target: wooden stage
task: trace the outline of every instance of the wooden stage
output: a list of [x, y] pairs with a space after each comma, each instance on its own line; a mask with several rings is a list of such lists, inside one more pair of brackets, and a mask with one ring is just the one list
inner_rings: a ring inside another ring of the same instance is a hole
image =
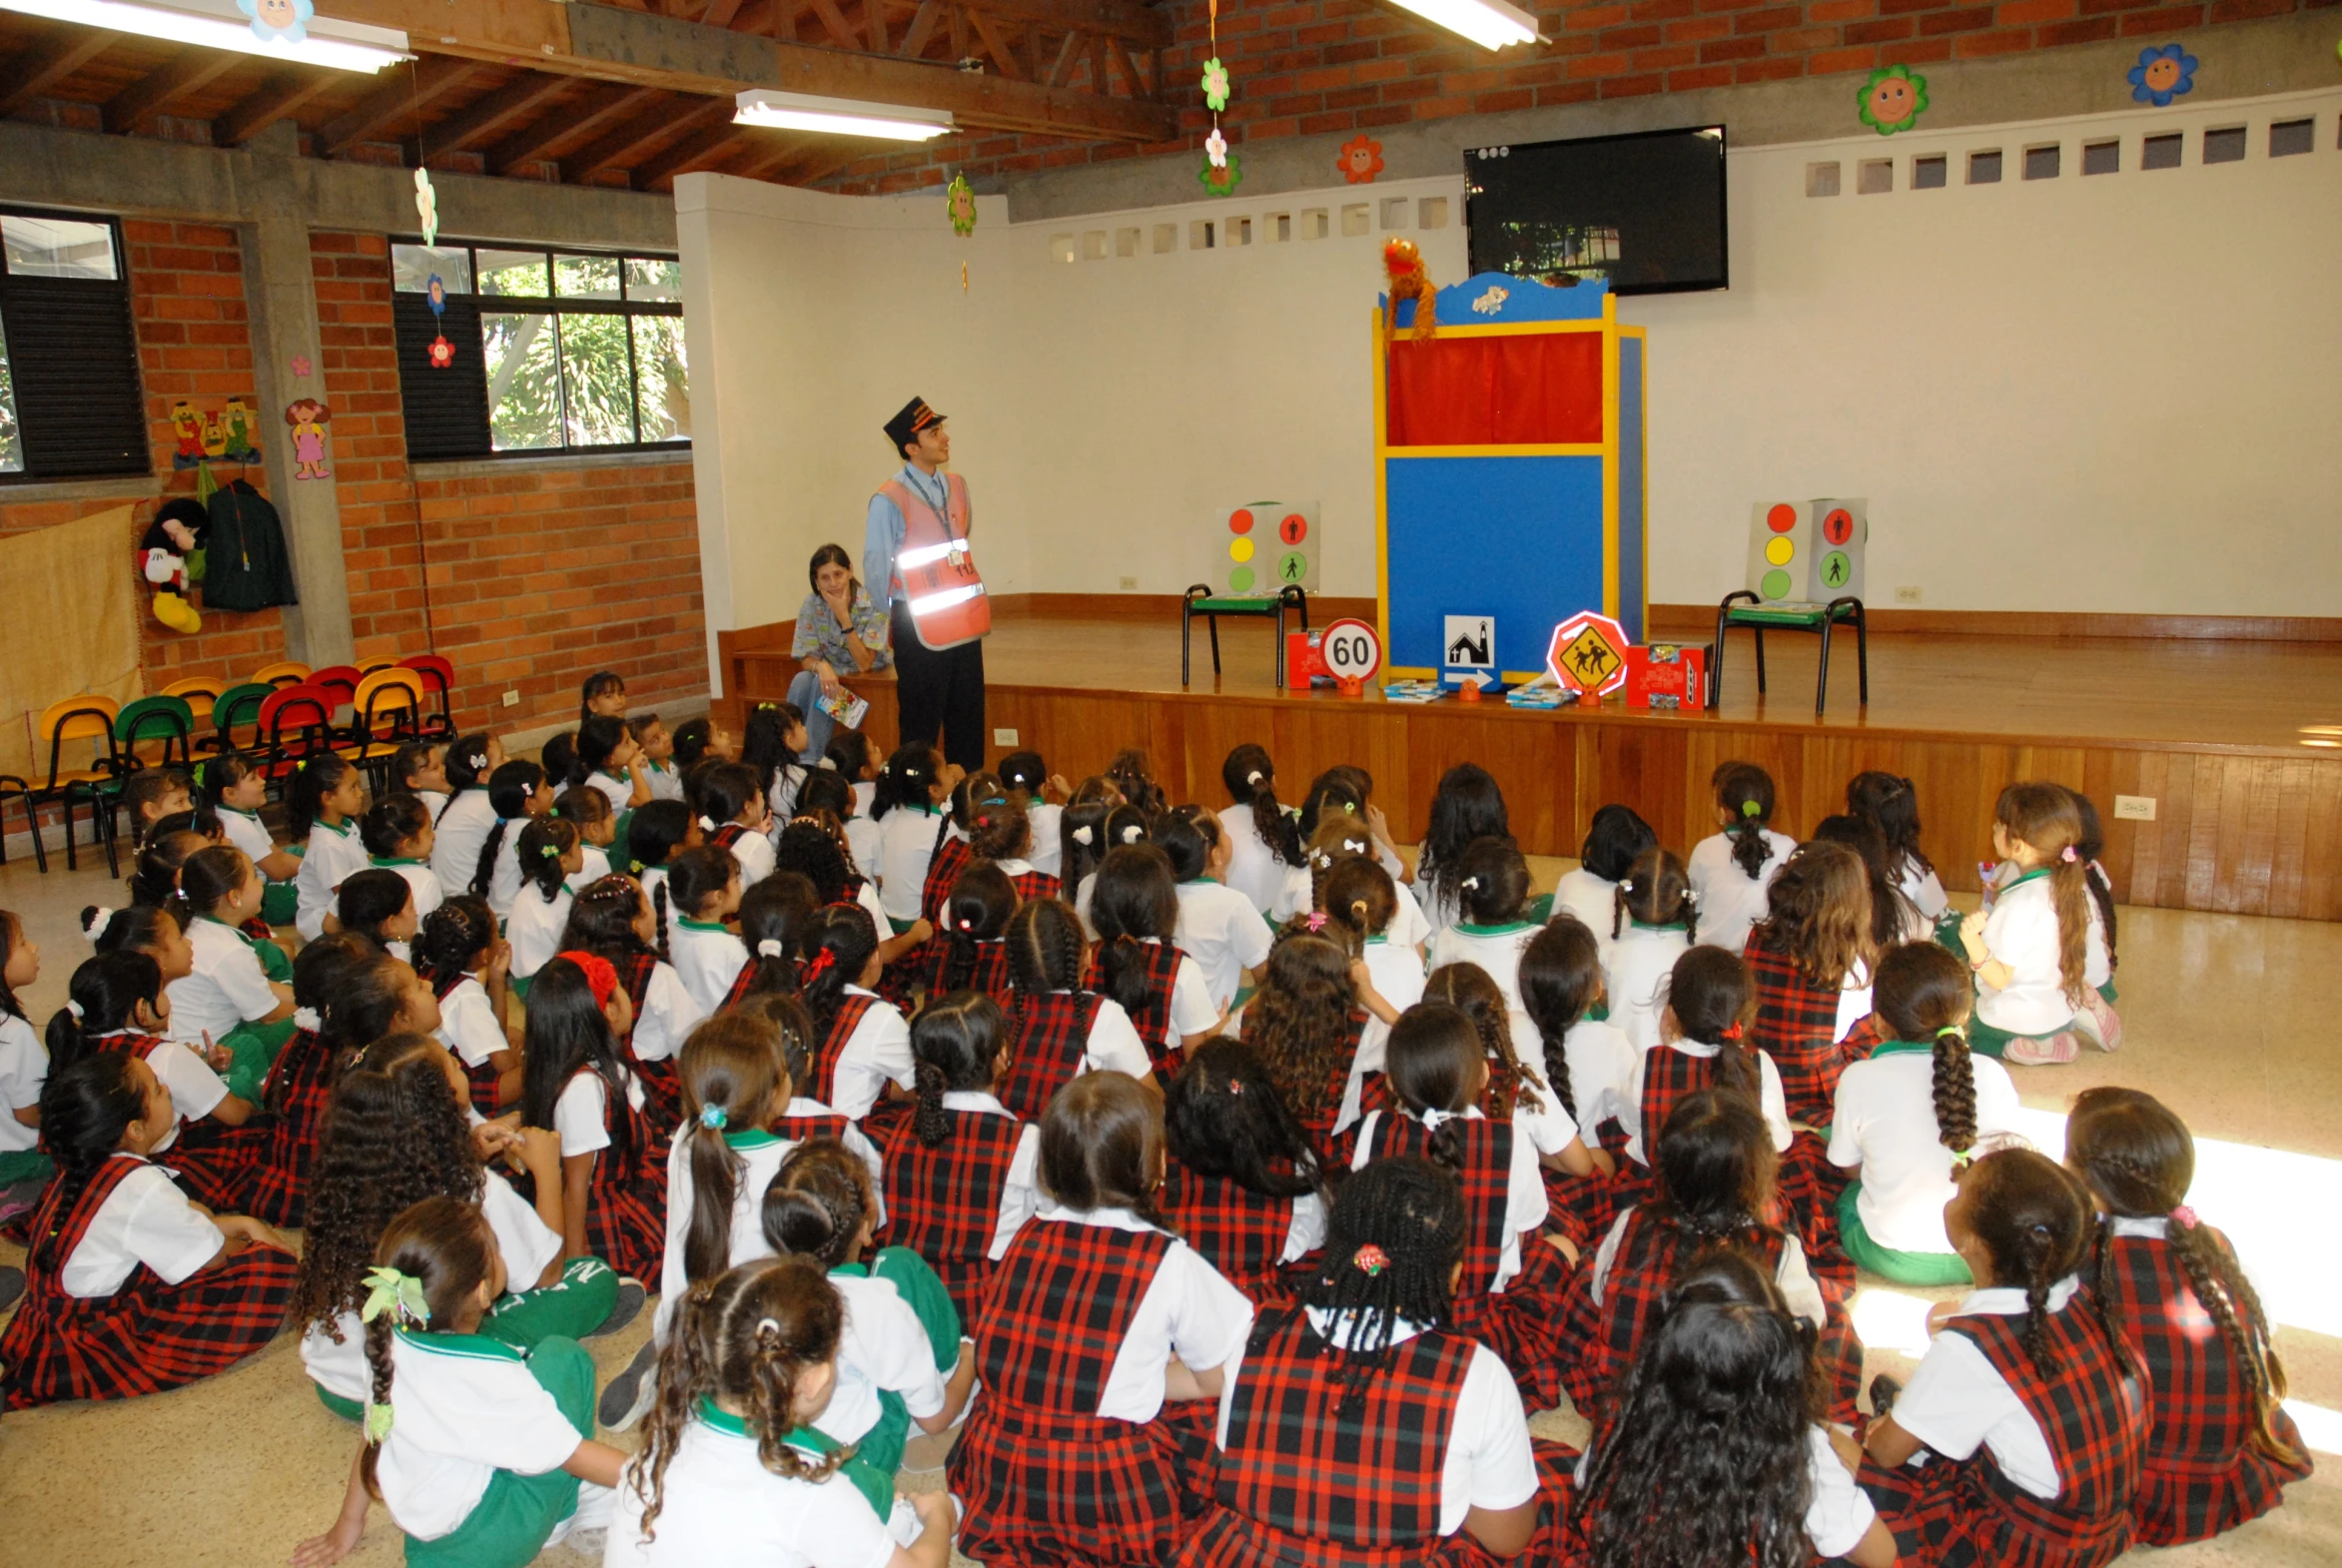
[[[1597, 710], [1515, 711], [1500, 703], [1407, 705], [1274, 688], [1266, 622], [1222, 622], [1223, 675], [1214, 682], [1202, 629], [1196, 628], [1196, 683], [1181, 690], [1176, 612], [1137, 619], [1003, 610], [986, 645], [990, 724], [1035, 750], [1071, 780], [1100, 770], [1118, 748], [1143, 745], [1173, 798], [1225, 805], [1218, 766], [1233, 745], [1256, 740], [1277, 760], [1280, 798], [1295, 801], [1316, 771], [1341, 761], [1365, 766], [1400, 839], [1418, 838], [1438, 776], [1457, 761], [1477, 761], [1500, 780], [1525, 851], [1573, 857], [1592, 811], [1611, 800], [1635, 806], [1679, 850], [1713, 830], [1706, 780], [1718, 762], [1743, 757], [1768, 767], [1781, 789], [1775, 826], [1797, 836], [1842, 805], [1845, 780], [1871, 767], [1911, 776], [1921, 795], [1927, 849], [1949, 888], [1974, 890], [1998, 788], [2015, 778], [2050, 778], [2087, 791], [2107, 823], [2107, 865], [2123, 903], [2315, 919], [2342, 919], [2342, 643], [1882, 633], [1871, 635], [1871, 703], [1859, 706], [1852, 632], [1836, 638], [1830, 714], [1812, 712], [1818, 638], [1788, 633], [1768, 637], [1770, 696], [1758, 698], [1747, 634], [1735, 633], [1722, 709], [1699, 713], [1639, 712], [1614, 701]], [[727, 703], [783, 696], [794, 670], [787, 623], [721, 634]], [[874, 703], [866, 728], [883, 746], [897, 731], [891, 680], [856, 681]], [[2154, 822], [2115, 821], [2116, 794], [2152, 798]], [[1655, 634], [1705, 642], [1713, 623], [1660, 625]]]

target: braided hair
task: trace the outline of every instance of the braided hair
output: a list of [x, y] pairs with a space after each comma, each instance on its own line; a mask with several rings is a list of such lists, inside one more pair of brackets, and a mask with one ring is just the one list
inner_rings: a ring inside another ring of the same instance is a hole
[[632, 877], [614, 872], [595, 880], [574, 895], [556, 951], [583, 951], [617, 963], [654, 952], [642, 929], [650, 917], [640, 886]]
[[494, 768], [487, 785], [491, 809], [496, 819], [482, 842], [468, 891], [484, 898], [490, 894], [494, 869], [509, 823], [530, 817], [532, 804], [545, 781], [545, 770], [535, 762], [512, 759]]
[[1206, 1042], [1191, 1053], [1165, 1093], [1165, 1135], [1170, 1156], [1195, 1174], [1232, 1181], [1249, 1191], [1276, 1200], [1326, 1191], [1327, 1173], [1307, 1134], [1286, 1107], [1256, 1053], [1244, 1043], [1222, 1036]]
[[1762, 1105], [1762, 1071], [1756, 1051], [1745, 1043], [1748, 1027], [1755, 1017], [1757, 1002], [1753, 981], [1745, 961], [1738, 955], [1712, 945], [1689, 948], [1673, 966], [1667, 988], [1667, 1004], [1682, 1038], [1717, 1049], [1717, 1087], [1743, 1095], [1753, 1108]]
[[769, 992], [794, 993], [799, 985], [799, 955], [806, 932], [821, 905], [813, 884], [800, 873], [782, 871], [762, 880], [743, 893], [738, 913], [741, 942], [748, 948], [753, 973], [744, 996]]
[[1731, 858], [1752, 882], [1761, 879], [1772, 852], [1765, 833], [1776, 804], [1776, 787], [1771, 775], [1762, 767], [1747, 761], [1728, 761], [1715, 768], [1711, 781], [1718, 807], [1728, 815], [1729, 823], [1723, 830], [1731, 845]]
[[800, 1142], [784, 1159], [762, 1197], [761, 1220], [765, 1238], [779, 1255], [812, 1257], [828, 1270], [856, 1261], [877, 1205], [867, 1166], [837, 1138], [825, 1137]]
[[1057, 1091], [1043, 1117], [1036, 1174], [1040, 1189], [1056, 1202], [1079, 1212], [1123, 1207], [1154, 1227], [1176, 1234], [1157, 1205], [1165, 1153], [1163, 1115], [1158, 1098], [1125, 1074], [1112, 1071], [1082, 1074]]
[[1422, 1001], [1443, 1003], [1463, 1013], [1472, 1022], [1485, 1057], [1501, 1064], [1504, 1080], [1496, 1103], [1485, 1109], [1490, 1116], [1509, 1120], [1516, 1106], [1524, 1104], [1533, 1112], [1542, 1110], [1545, 1081], [1518, 1057], [1511, 1036], [1509, 1002], [1491, 976], [1478, 964], [1462, 961], [1444, 965], [1428, 974]]
[[2276, 1430], [2271, 1415], [2288, 1393], [2285, 1369], [2270, 1339], [2267, 1313], [2226, 1237], [2183, 1206], [2194, 1176], [2194, 1143], [2185, 1123], [2153, 1097], [2136, 1090], [2102, 1087], [2085, 1090], [2077, 1097], [2067, 1120], [2066, 1164], [2086, 1183], [2105, 1212], [2097, 1224], [2094, 1253], [2098, 1300], [2107, 1301], [2115, 1218], [2165, 1218], [2165, 1242], [2187, 1276], [2189, 1290], [2225, 1340], [2253, 1405], [2252, 1443], [2280, 1462], [2297, 1465], [2303, 1458]]
[[1541, 928], [1522, 951], [1517, 980], [1523, 1009], [1538, 1033], [1546, 1070], [1545, 1078], [1573, 1123], [1578, 1114], [1565, 1048], [1568, 1034], [1583, 1019], [1602, 992], [1603, 977], [1598, 940], [1582, 922], [1565, 911]]
[[[491, 1275], [498, 1252], [494, 1233], [484, 1213], [472, 1203], [445, 1195], [431, 1195], [401, 1210], [385, 1226], [372, 1260], [421, 1281], [430, 1326], [456, 1331], [475, 1312], [470, 1299]], [[370, 1403], [387, 1408], [391, 1404], [393, 1377], [392, 1343], [399, 1313], [386, 1310], [365, 1326], [365, 1348], [371, 1374]], [[363, 1441], [360, 1464], [362, 1479], [371, 1497], [382, 1498], [377, 1473], [381, 1442], [370, 1434]]]
[[[1963, 1226], [1989, 1253], [1993, 1284], [2021, 1288], [2027, 1301], [2022, 1342], [2036, 1369], [2048, 1373], [2052, 1354], [2047, 1337], [2048, 1299], [2054, 1283], [2080, 1270], [2089, 1258], [2094, 1237], [2090, 1193], [2081, 1180], [2033, 1149], [1998, 1149], [1971, 1164], [1960, 1178], [1959, 1195], [1948, 1211], [1955, 1244]], [[2106, 1321], [2107, 1336], [2119, 1362], [2127, 1367], [2131, 1362], [2125, 1337]], [[2102, 1294], [2089, 1292], [2092, 1305], [2104, 1321], [2107, 1306]]]
[[1165, 791], [1153, 776], [1150, 758], [1144, 748], [1129, 747], [1119, 750], [1110, 761], [1104, 776], [1118, 788], [1126, 802], [1149, 816], [1159, 814], [1168, 803]]
[[2018, 840], [2045, 859], [2052, 907], [2057, 920], [2061, 991], [2070, 1006], [2083, 1007], [2091, 991], [2086, 982], [2087, 931], [2091, 880], [2079, 852], [2083, 829], [2073, 793], [2060, 785], [2044, 782], [2017, 782], [2003, 788], [1995, 804], [1995, 822], [2010, 840]]
[[1333, 1198], [1317, 1274], [1299, 1286], [1303, 1304], [1328, 1313], [1347, 1327], [1340, 1412], [1349, 1411], [1375, 1374], [1388, 1364], [1394, 1336], [1402, 1323], [1428, 1327], [1445, 1323], [1451, 1309], [1453, 1271], [1467, 1243], [1467, 1217], [1461, 1191], [1451, 1173], [1424, 1159], [1406, 1157], [1375, 1160], [1346, 1179]]
[[[1380, 932], [1380, 924], [1369, 924], [1373, 908], [1387, 902], [1394, 913], [1397, 899], [1387, 872], [1375, 860], [1372, 838], [1361, 819], [1338, 813], [1319, 822], [1306, 841], [1305, 863], [1311, 877], [1311, 906], [1343, 920], [1362, 938]], [[1335, 875], [1361, 861], [1374, 869], [1382, 881], [1375, 891], [1362, 891], [1355, 874], [1347, 881], [1347, 898], [1338, 906], [1329, 889]], [[1370, 907], [1364, 916], [1348, 907], [1363, 897]], [[1387, 924], [1389, 913], [1383, 914], [1382, 924]]]
[[1295, 825], [1284, 813], [1274, 796], [1274, 766], [1265, 748], [1253, 743], [1242, 744], [1230, 751], [1222, 764], [1221, 779], [1233, 803], [1249, 808], [1254, 832], [1276, 860], [1295, 867], [1304, 863]]
[[857, 985], [878, 951], [879, 941], [871, 914], [858, 904], [829, 904], [816, 911], [802, 940], [805, 959], [801, 972], [803, 1000], [818, 1032], [817, 1038], [826, 1040], [836, 1023], [849, 985]]
[[1296, 923], [1277, 938], [1264, 965], [1259, 988], [1245, 1009], [1241, 1037], [1255, 1050], [1284, 1103], [1303, 1124], [1322, 1123], [1343, 1090], [1337, 1071], [1347, 1064], [1354, 990], [1350, 974], [1351, 954], [1331, 938]]
[[1973, 1061], [1964, 1030], [1971, 1010], [1972, 984], [1965, 965], [1937, 943], [1917, 942], [1893, 948], [1881, 962], [1874, 990], [1874, 1007], [1897, 1041], [1933, 1042], [1933, 1101], [1940, 1142], [1954, 1155], [1956, 1164], [1974, 1149], [1978, 1136]]
[[[144, 1119], [148, 1103], [135, 1066], [141, 1059], [129, 1052], [98, 1052], [54, 1063], [40, 1095], [41, 1143], [58, 1166], [58, 1214], [69, 1213], [105, 1162], [120, 1149], [130, 1127]], [[59, 1244], [58, 1230], [32, 1235], [26, 1261], [31, 1272], [63, 1265], [67, 1257], [49, 1255]]]
[[1636, 856], [1625, 877], [1619, 881], [1613, 896], [1612, 938], [1622, 936], [1628, 921], [1647, 927], [1683, 926], [1690, 941], [1697, 941], [1696, 898], [1692, 891], [1685, 863], [1668, 849], [1655, 844]]
[[1028, 901], [1011, 918], [1005, 934], [1007, 965], [1012, 988], [1020, 997], [1035, 998], [1054, 992], [1077, 992], [1082, 989], [1087, 943], [1078, 913], [1060, 898]]
[[1711, 1088], [1679, 1099], [1659, 1131], [1654, 1166], [1659, 1178], [1659, 1195], [1652, 1209], [1656, 1221], [1704, 1246], [1746, 1245], [1781, 1234], [1766, 1218], [1773, 1206], [1779, 1159], [1769, 1131], [1753, 1100]]
[[1002, 1055], [1007, 1046], [1008, 1029], [998, 1003], [981, 993], [957, 989], [929, 1003], [911, 1028], [911, 1047], [915, 1062], [916, 1105], [912, 1128], [921, 1145], [930, 1150], [941, 1148], [950, 1138], [953, 1125], [941, 1102], [951, 1092], [989, 1092], [996, 1082]]
[[620, 1483], [632, 1486], [643, 1503], [641, 1535], [651, 1541], [664, 1504], [663, 1481], [702, 1400], [724, 1400], [740, 1409], [765, 1471], [811, 1484], [826, 1481], [858, 1451], [850, 1445], [817, 1460], [791, 1445], [787, 1438], [798, 1422], [798, 1389], [809, 1372], [836, 1360], [844, 1322], [844, 1301], [817, 1265], [800, 1258], [759, 1258], [692, 1285], [683, 1297], [659, 1359], [656, 1400], [644, 1421], [645, 1442]]

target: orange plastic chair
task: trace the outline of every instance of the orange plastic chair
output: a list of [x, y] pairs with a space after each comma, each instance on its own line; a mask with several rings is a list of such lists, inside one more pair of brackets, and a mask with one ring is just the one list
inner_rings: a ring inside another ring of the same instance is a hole
[[263, 666], [252, 675], [251, 682], [283, 687], [299, 684], [309, 679], [312, 672], [311, 666], [297, 661], [280, 661]]
[[199, 725], [210, 719], [217, 700], [228, 687], [227, 683], [217, 677], [195, 676], [176, 681], [163, 688], [162, 695], [179, 697], [187, 702], [194, 720]]
[[[38, 733], [50, 742], [46, 780], [7, 793], [17, 793], [24, 803], [39, 869], [47, 872], [45, 847], [39, 830], [38, 810], [51, 802], [61, 804], [66, 827], [69, 869], [78, 869], [74, 814], [77, 803], [89, 805], [94, 843], [105, 847], [113, 874], [119, 876], [119, 866], [109, 822], [106, 794], [118, 775], [114, 729], [121, 706], [114, 698], [88, 692], [50, 705], [41, 716]], [[66, 749], [73, 742], [90, 742], [90, 766], [73, 766]]]
[[[420, 737], [418, 728], [424, 695], [423, 680], [412, 670], [390, 666], [362, 678], [352, 699], [353, 719], [348, 733], [354, 738], [351, 745], [341, 748], [341, 754], [374, 775], [379, 774], [398, 747]], [[378, 793], [386, 781], [377, 776]]]

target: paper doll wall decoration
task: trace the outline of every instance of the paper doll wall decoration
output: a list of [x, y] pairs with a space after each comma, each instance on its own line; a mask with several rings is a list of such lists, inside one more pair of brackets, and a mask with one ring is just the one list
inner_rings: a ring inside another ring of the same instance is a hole
[[155, 589], [151, 607], [157, 619], [171, 629], [190, 634], [201, 631], [201, 616], [185, 598], [190, 583], [190, 557], [200, 553], [209, 520], [202, 505], [184, 496], [163, 503], [141, 540], [136, 557], [142, 578]]
[[963, 238], [971, 238], [978, 222], [978, 210], [976, 196], [964, 173], [956, 174], [947, 188], [947, 213], [954, 233]]
[[227, 427], [222, 410], [213, 409], [204, 411], [202, 418], [202, 436], [201, 443], [204, 456], [209, 459], [218, 460], [228, 456], [229, 441]]
[[306, 39], [306, 24], [315, 14], [312, 0], [238, 0], [238, 9], [249, 18], [251, 31], [261, 41], [299, 43]]
[[174, 467], [191, 468], [199, 465], [204, 457], [202, 419], [190, 401], [184, 399], [173, 402], [171, 415], [175, 434]]
[[285, 408], [285, 418], [292, 431], [297, 480], [326, 478], [332, 475], [327, 463], [325, 427], [332, 417], [330, 406], [317, 399], [303, 396]]
[[227, 456], [232, 460], [249, 464], [259, 461], [261, 454], [256, 425], [249, 408], [242, 398], [231, 398], [226, 404], [224, 415], [228, 433]]
[[438, 223], [435, 201], [435, 191], [431, 183], [427, 168], [416, 168], [413, 178], [415, 190], [414, 201], [421, 229], [424, 247], [434, 246]]

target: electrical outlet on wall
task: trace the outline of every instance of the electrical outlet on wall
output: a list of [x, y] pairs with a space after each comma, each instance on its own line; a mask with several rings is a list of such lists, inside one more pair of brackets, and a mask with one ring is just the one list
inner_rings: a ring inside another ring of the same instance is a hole
[[1923, 589], [1915, 585], [1897, 586], [1894, 591], [1895, 602], [1899, 604], [1916, 605], [1923, 602]]
[[1134, 575], [1121, 575], [1119, 579], [1119, 588], [1124, 591], [1135, 591], [1139, 585], [1139, 578]]
[[2114, 799], [2114, 815], [2117, 819], [2150, 822], [2157, 820], [2157, 798], [2117, 794]]
[[993, 732], [994, 745], [1013, 747], [1019, 745], [1019, 731], [1014, 728], [995, 728]]
[[505, 691], [502, 695], [502, 705], [508, 708], [519, 706], [520, 701], [520, 693], [516, 689]]

